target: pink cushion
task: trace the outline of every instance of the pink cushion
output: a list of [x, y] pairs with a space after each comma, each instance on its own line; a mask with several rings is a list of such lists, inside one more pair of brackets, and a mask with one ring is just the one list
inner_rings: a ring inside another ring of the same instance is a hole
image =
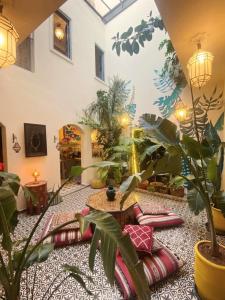
[[181, 218], [177, 215], [175, 213], [171, 212], [166, 215], [144, 215], [138, 205], [135, 205], [134, 208], [134, 213], [138, 223], [141, 225], [149, 225], [149, 226], [161, 228], [162, 227], [167, 227], [180, 225], [184, 222], [182, 218]]
[[[91, 239], [93, 234], [92, 233], [91, 226], [89, 226], [82, 236], [81, 233], [79, 229], [63, 230], [52, 235], [47, 238], [44, 242], [45, 243], [54, 243], [56, 248], [57, 247], [61, 247], [73, 244], [77, 242], [89, 240]], [[45, 226], [41, 236], [41, 238], [45, 236], [49, 233], [51, 225], [52, 220], [54, 215], [51, 215], [48, 219]], [[85, 208], [80, 212], [83, 216], [87, 215], [89, 212], [89, 208]]]
[[163, 206], [164, 205], [157, 204], [152, 201], [141, 201], [139, 204], [139, 206], [143, 214], [161, 215], [166, 215], [171, 212], [171, 210]]
[[[163, 246], [163, 248], [153, 255], [147, 255], [142, 259], [147, 280], [150, 286], [166, 278], [177, 271], [181, 267], [183, 266], [183, 262], [176, 257], [169, 249]], [[131, 277], [127, 268], [121, 256], [122, 255], [117, 255], [116, 259], [115, 274], [116, 279], [123, 293], [123, 299], [131, 299], [135, 298], [136, 292]]]
[[129, 235], [134, 246], [137, 251], [143, 252], [151, 254], [153, 242], [153, 228], [149, 226], [137, 225], [125, 225], [123, 232], [129, 234]]

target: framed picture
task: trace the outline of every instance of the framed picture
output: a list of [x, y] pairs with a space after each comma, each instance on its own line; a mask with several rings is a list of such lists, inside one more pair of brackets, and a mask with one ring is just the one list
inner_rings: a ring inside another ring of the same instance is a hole
[[24, 123], [24, 127], [25, 145], [25, 156], [28, 157], [46, 156], [47, 154], [47, 150], [46, 131], [46, 126], [44, 125], [34, 124]]

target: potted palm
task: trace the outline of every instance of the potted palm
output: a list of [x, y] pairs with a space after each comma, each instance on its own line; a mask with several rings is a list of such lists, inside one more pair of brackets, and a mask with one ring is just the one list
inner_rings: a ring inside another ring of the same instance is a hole
[[[127, 196], [135, 187], [139, 181], [144, 180], [152, 175], [156, 175], [160, 173], [167, 172], [176, 178], [183, 178], [189, 185], [187, 196], [190, 209], [197, 215], [205, 209], [207, 217], [210, 236], [210, 241], [199, 241], [195, 246], [195, 276], [195, 282], [199, 294], [202, 299], [207, 300], [211, 299], [223, 300], [225, 293], [225, 247], [217, 242], [216, 234], [213, 215], [213, 204], [225, 214], [225, 200], [224, 193], [220, 191], [220, 183], [215, 189], [215, 186], [221, 178], [223, 158], [223, 146], [215, 129], [211, 123], [207, 123], [203, 138], [200, 139], [196, 125], [194, 121], [195, 126], [196, 138], [185, 135], [181, 137], [175, 124], [166, 119], [158, 118], [154, 115], [146, 114], [140, 118], [140, 124], [154, 141], [162, 145], [166, 148], [166, 153], [162, 158], [153, 160], [148, 166], [146, 170], [139, 174], [135, 174], [121, 185], [121, 190], [125, 192], [123, 201], [125, 201]], [[191, 172], [189, 176], [182, 175], [182, 160], [188, 161]]]

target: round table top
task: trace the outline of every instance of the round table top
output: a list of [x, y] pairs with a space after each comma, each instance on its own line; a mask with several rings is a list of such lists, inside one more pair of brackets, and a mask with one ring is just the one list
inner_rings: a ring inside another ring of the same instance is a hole
[[36, 187], [44, 185], [48, 182], [44, 180], [38, 180], [37, 182], [33, 181], [25, 184], [26, 187]]
[[90, 195], [86, 204], [90, 207], [94, 209], [106, 212], [114, 212], [125, 211], [136, 203], [137, 203], [137, 199], [136, 198], [135, 193], [131, 193], [128, 197], [124, 203], [122, 210], [120, 208], [120, 203], [122, 199], [123, 194], [119, 191], [116, 192], [116, 196], [114, 201], [108, 201], [107, 199], [106, 190], [108, 189], [104, 189], [99, 192], [91, 195]]

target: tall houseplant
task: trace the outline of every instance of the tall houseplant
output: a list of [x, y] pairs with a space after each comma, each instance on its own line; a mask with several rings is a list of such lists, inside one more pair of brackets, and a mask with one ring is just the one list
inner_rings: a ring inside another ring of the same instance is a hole
[[[150, 294], [149, 289], [142, 265], [133, 247], [129, 236], [124, 236], [119, 225], [111, 215], [106, 213], [95, 211], [84, 217], [78, 213], [74, 219], [61, 225], [38, 241], [32, 243], [32, 238], [37, 228], [52, 202], [66, 183], [57, 190], [39, 217], [27, 238], [20, 241], [13, 241], [13, 234], [17, 224], [16, 197], [20, 187], [20, 181], [19, 177], [13, 174], [0, 172], [0, 235], [1, 239], [0, 264], [0, 283], [5, 293], [0, 298], [8, 300], [16, 300], [20, 299], [20, 285], [23, 274], [27, 274], [30, 266], [45, 261], [53, 250], [54, 244], [43, 244], [44, 240], [49, 236], [65, 226], [79, 220], [82, 234], [91, 222], [95, 225], [94, 235], [91, 244], [89, 258], [89, 267], [93, 272], [96, 253], [99, 243], [101, 244], [100, 251], [106, 276], [111, 284], [114, 282], [115, 259], [117, 246], [118, 247], [129, 270], [133, 280], [139, 298], [144, 300], [150, 299]], [[88, 280], [92, 280], [90, 276], [86, 276], [76, 265], [63, 265], [62, 269], [65, 275], [61, 282], [53, 288], [55, 282], [59, 275], [56, 276], [44, 295], [50, 299], [54, 293], [69, 277], [74, 279], [84, 287], [87, 292], [91, 293], [87, 288], [83, 278], [84, 276]], [[78, 176], [87, 168], [73, 167], [71, 172], [73, 176]], [[36, 276], [34, 273], [33, 286], [30, 287], [31, 291], [31, 299], [34, 299], [35, 280]], [[27, 195], [29, 191], [22, 187]], [[28, 288], [26, 296], [29, 300]], [[48, 293], [51, 286], [51, 291], [50, 296]], [[99, 165], [95, 165], [94, 167], [99, 167]]]
[[[127, 196], [136, 185], [138, 181], [142, 180], [150, 175], [165, 172], [169, 173], [179, 178], [184, 178], [189, 184], [189, 188], [187, 197], [190, 209], [197, 215], [205, 208], [208, 221], [210, 236], [210, 242], [203, 241], [196, 245], [195, 250], [196, 255], [195, 260], [195, 281], [201, 297], [204, 299], [215, 299], [222, 300], [225, 294], [225, 288], [221, 280], [225, 280], [225, 248], [218, 244], [214, 224], [212, 210], [213, 201], [217, 198], [217, 205], [225, 214], [225, 194], [220, 189], [221, 172], [224, 158], [223, 145], [215, 129], [211, 123], [207, 124], [202, 138], [200, 138], [197, 126], [195, 111], [193, 108], [193, 116], [195, 132], [195, 138], [185, 135], [181, 136], [175, 124], [166, 119], [158, 118], [154, 115], [146, 114], [141, 117], [140, 124], [154, 141], [158, 142], [165, 147], [166, 152], [163, 158], [151, 162], [148, 168], [140, 174], [136, 174], [128, 179], [125, 183], [122, 184], [121, 189], [126, 192], [123, 200], [125, 201]], [[187, 177], [182, 175], [182, 170], [181, 166], [182, 158], [189, 162], [189, 168], [192, 174]], [[202, 277], [201, 273], [203, 270], [208, 273], [206, 277]], [[194, 98], [192, 92], [192, 103], [194, 108]]]
[[110, 80], [109, 85], [108, 91], [101, 90], [97, 91], [97, 100], [91, 103], [83, 112], [83, 116], [80, 123], [89, 127], [94, 130], [97, 130], [97, 143], [103, 147], [103, 159], [107, 160], [112, 153], [110, 149], [115, 146], [119, 144], [119, 138], [122, 132], [122, 127], [120, 123], [120, 117], [125, 113], [127, 113], [127, 103], [130, 90], [128, 88], [128, 83], [122, 80], [116, 77]]

